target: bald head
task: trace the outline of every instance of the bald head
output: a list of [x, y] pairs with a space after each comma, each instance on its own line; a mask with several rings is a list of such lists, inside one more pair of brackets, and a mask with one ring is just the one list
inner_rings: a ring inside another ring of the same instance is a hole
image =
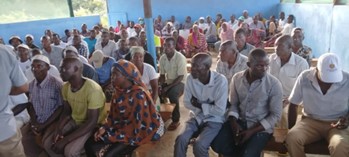
[[74, 68], [75, 71], [82, 71], [83, 67], [83, 63], [81, 61], [78, 57], [66, 57], [68, 58], [64, 58], [62, 62], [62, 64], [66, 64]]

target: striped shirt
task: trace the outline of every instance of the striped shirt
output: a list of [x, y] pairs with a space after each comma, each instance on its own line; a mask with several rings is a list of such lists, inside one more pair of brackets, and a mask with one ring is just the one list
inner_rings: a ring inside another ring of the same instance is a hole
[[29, 85], [30, 101], [33, 105], [35, 112], [36, 112], [37, 122], [42, 123], [44, 123], [54, 112], [62, 103], [61, 89], [63, 82], [55, 77], [49, 74], [48, 74], [44, 80], [39, 84], [36, 79], [32, 81]]

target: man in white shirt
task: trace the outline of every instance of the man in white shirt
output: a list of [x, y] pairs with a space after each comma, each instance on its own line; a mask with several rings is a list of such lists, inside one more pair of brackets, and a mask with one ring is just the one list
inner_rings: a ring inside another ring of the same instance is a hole
[[293, 22], [294, 21], [294, 17], [293, 15], [289, 15], [287, 19], [287, 22], [284, 26], [282, 31], [281, 32], [282, 35], [291, 35], [292, 31], [295, 26]]
[[229, 24], [232, 30], [233, 29], [235, 31], [237, 27], [238, 23], [238, 19], [237, 21], [235, 15], [231, 15], [230, 18]]
[[24, 44], [20, 44], [18, 47], [18, 54], [19, 58], [18, 62], [22, 71], [23, 71], [23, 73], [28, 69], [30, 69], [31, 65], [30, 55], [29, 52], [29, 48], [28, 46]]
[[23, 147], [21, 141], [21, 133], [19, 129], [16, 125], [16, 121], [11, 108], [12, 107], [9, 95], [18, 95], [27, 92], [29, 87], [26, 81], [27, 81], [23, 73], [20, 68], [14, 55], [9, 50], [6, 46], [0, 44], [0, 70], [2, 73], [0, 76], [0, 88], [1, 86], [0, 95], [0, 123], [1, 127], [0, 140], [0, 156], [5, 157], [25, 157]]
[[54, 33], [52, 36], [54, 37], [52, 37], [53, 43], [50, 45], [59, 47], [63, 49], [68, 45], [68, 44], [62, 41], [61, 40], [58, 34]]
[[253, 21], [252, 16], [251, 18], [248, 14], [248, 11], [246, 10], [243, 11], [244, 22], [250, 25]]
[[193, 135], [197, 137], [193, 145], [193, 152], [196, 157], [208, 157], [208, 151], [212, 141], [218, 133], [225, 120], [224, 114], [226, 109], [228, 94], [228, 84], [226, 78], [222, 75], [214, 71], [209, 70], [212, 64], [212, 59], [210, 55], [206, 53], [198, 53], [193, 57], [191, 62], [192, 68], [191, 72], [186, 81], [184, 93], [184, 106], [190, 110], [190, 119], [186, 123], [183, 132], [179, 134], [176, 140], [174, 152], [174, 157], [182, 157], [186, 156], [187, 147]]
[[108, 31], [103, 31], [102, 34], [102, 36], [100, 41], [96, 43], [95, 48], [95, 50], [101, 50], [105, 56], [109, 56], [110, 57], [115, 50], [116, 52], [117, 48], [116, 43], [112, 40], [108, 39], [110, 38], [110, 35]]
[[282, 31], [284, 26], [285, 25], [287, 21], [285, 17], [285, 13], [284, 12], [280, 12], [279, 17], [277, 31]]
[[287, 122], [287, 111], [288, 107], [286, 107], [289, 103], [288, 98], [296, 81], [297, 77], [305, 70], [309, 68], [308, 64], [305, 59], [297, 55], [292, 52], [293, 39], [288, 35], [283, 35], [277, 39], [275, 43], [275, 47], [276, 53], [272, 54], [269, 58], [270, 58], [270, 65], [269, 72], [274, 76], [281, 82], [283, 90], [283, 105], [284, 109], [281, 121], [278, 125], [279, 128], [288, 129]]
[[[319, 57], [317, 67], [305, 71], [298, 77], [289, 99], [290, 103], [288, 115], [289, 125], [290, 130], [288, 133], [286, 140], [286, 145], [291, 157], [305, 157], [304, 146], [305, 145], [324, 139], [328, 142], [328, 146], [331, 157], [344, 157], [349, 155], [349, 130], [348, 126], [349, 112], [349, 73], [342, 70], [339, 59], [334, 53], [325, 53]], [[304, 106], [302, 119], [295, 124], [297, 117], [297, 107], [301, 102]]]

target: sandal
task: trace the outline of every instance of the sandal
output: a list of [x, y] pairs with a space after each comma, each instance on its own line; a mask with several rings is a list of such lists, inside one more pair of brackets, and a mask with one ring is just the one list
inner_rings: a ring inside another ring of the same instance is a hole
[[176, 130], [177, 128], [180, 124], [180, 122], [172, 122], [167, 129], [170, 131]]

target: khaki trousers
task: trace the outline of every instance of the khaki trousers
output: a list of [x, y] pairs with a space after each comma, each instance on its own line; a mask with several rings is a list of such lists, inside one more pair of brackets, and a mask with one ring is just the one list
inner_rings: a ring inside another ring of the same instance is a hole
[[[52, 149], [52, 145], [55, 132], [56, 131], [52, 131], [51, 134], [46, 137], [43, 138], [45, 138], [43, 142], [44, 148], [47, 153], [51, 157], [62, 157], [60, 156], [69, 157], [79, 157], [82, 155], [80, 154], [84, 152], [84, 145], [87, 140], [91, 135], [92, 133], [92, 129], [91, 131], [84, 135], [74, 140], [66, 145], [64, 149], [64, 154], [59, 154], [55, 153]], [[71, 119], [64, 127], [62, 132], [65, 135], [70, 133], [77, 129], [78, 127], [73, 119]]]
[[330, 145], [328, 146], [331, 157], [349, 157], [349, 128], [342, 130], [337, 129], [330, 126], [332, 122], [316, 120], [308, 117], [303, 117], [289, 132], [286, 139], [286, 145], [291, 157], [306, 157], [304, 151], [304, 145], [312, 143], [322, 139], [326, 139]]
[[0, 157], [25, 157], [24, 151], [21, 140], [22, 136], [21, 133], [19, 129], [18, 128], [16, 134], [11, 137], [8, 139], [4, 141], [0, 142]]

